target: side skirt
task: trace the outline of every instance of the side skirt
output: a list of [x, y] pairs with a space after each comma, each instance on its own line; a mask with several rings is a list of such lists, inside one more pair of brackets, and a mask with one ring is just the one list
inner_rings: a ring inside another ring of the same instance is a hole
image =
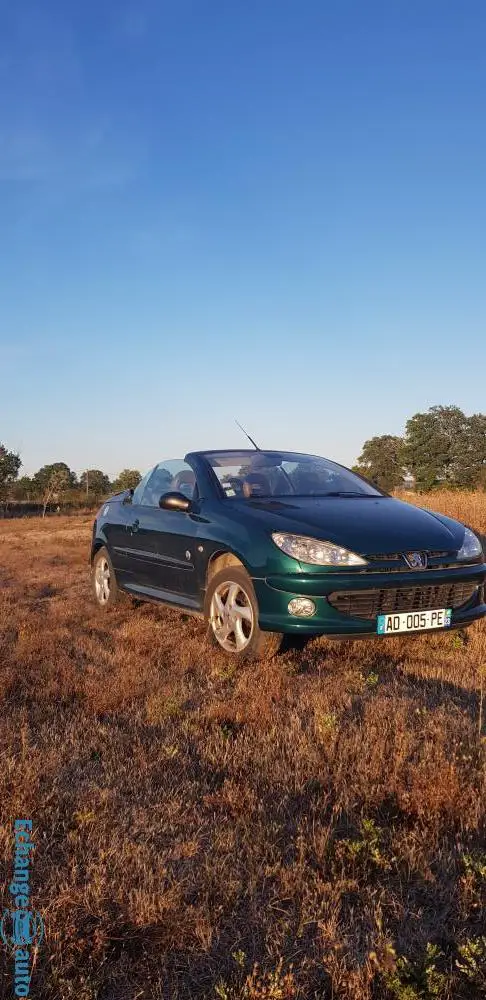
[[204, 617], [201, 602], [194, 598], [185, 597], [171, 592], [140, 585], [136, 586], [126, 583], [119, 584], [120, 588], [133, 597], [152, 603], [162, 604], [198, 617]]

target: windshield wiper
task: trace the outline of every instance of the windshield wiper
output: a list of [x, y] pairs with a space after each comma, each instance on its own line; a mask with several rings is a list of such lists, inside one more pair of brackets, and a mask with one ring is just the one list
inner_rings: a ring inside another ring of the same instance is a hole
[[375, 496], [379, 496], [379, 494], [367, 494], [363, 492], [353, 491], [335, 491], [322, 494], [318, 494], [318, 496], [325, 497], [360, 497], [371, 498]]
[[253, 501], [262, 500], [276, 500], [289, 501], [301, 498], [315, 498], [317, 499], [329, 497], [333, 498], [340, 497], [353, 497], [376, 498], [382, 494], [367, 494], [363, 492], [353, 491], [332, 491], [327, 493], [311, 493], [305, 494], [301, 493], [289, 494], [262, 494], [252, 495], [246, 499]]

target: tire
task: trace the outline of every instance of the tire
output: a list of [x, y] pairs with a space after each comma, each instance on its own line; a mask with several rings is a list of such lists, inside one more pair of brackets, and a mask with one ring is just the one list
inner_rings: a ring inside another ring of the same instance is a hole
[[98, 607], [103, 611], [107, 611], [120, 602], [122, 595], [118, 587], [114, 570], [107, 548], [103, 547], [96, 552], [92, 562], [91, 579], [92, 591], [94, 599]]
[[205, 598], [205, 615], [208, 626], [208, 632], [212, 642], [227, 654], [242, 660], [258, 660], [273, 657], [278, 651], [282, 641], [282, 634], [262, 631], [258, 625], [259, 609], [251, 578], [243, 568], [229, 566], [215, 574], [210, 581]]

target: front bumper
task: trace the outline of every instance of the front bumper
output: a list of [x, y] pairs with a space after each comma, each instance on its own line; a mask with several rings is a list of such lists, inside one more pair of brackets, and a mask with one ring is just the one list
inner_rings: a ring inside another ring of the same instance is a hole
[[[338, 611], [328, 602], [328, 596], [340, 590], [347, 591], [405, 588], [469, 582], [478, 586], [473, 597], [462, 606], [453, 610], [450, 628], [465, 626], [486, 615], [486, 565], [477, 563], [456, 568], [397, 573], [350, 572], [296, 573], [252, 579], [260, 609], [259, 624], [262, 630], [305, 635], [325, 635], [350, 638], [368, 635], [376, 635], [376, 618], [366, 619]], [[311, 597], [316, 605], [316, 614], [309, 618], [298, 618], [288, 613], [288, 602], [295, 597]]]

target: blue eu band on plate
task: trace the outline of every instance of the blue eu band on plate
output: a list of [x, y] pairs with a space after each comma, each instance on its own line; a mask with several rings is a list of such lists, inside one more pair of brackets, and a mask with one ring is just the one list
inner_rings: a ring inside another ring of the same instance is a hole
[[387, 635], [398, 633], [448, 627], [451, 623], [451, 609], [436, 609], [426, 611], [395, 614], [379, 615], [377, 618], [377, 635]]

